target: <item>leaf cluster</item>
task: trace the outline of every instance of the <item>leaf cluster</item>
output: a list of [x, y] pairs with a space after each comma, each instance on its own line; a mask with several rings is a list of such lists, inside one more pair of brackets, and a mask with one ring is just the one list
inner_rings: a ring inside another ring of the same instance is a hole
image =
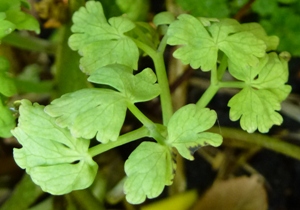
[[[243, 83], [238, 83], [238, 87], [243, 89], [231, 99], [228, 104], [230, 108], [230, 119], [234, 121], [240, 119], [241, 127], [249, 132], [253, 132], [258, 129], [261, 132], [268, 132], [272, 125], [280, 125], [282, 122], [282, 117], [276, 111], [280, 110], [280, 102], [284, 100], [291, 90], [290, 86], [285, 84], [288, 78], [288, 70], [287, 63], [290, 56], [287, 52], [284, 53], [287, 59], [281, 58], [275, 53], [269, 51], [276, 50], [279, 42], [278, 36], [268, 36], [262, 27], [256, 23], [241, 24], [234, 20], [230, 19], [224, 19], [212, 22], [208, 19], [199, 19], [187, 14], [179, 15], [178, 20], [171, 23], [168, 32], [169, 37], [168, 42], [171, 45], [181, 45], [174, 53], [174, 57], [178, 58], [185, 64], [189, 64], [194, 68], [200, 68], [204, 71], [212, 71], [212, 80], [216, 90], [226, 84], [226, 87], [235, 87], [236, 82], [223, 82], [222, 77], [227, 64], [229, 73], [236, 79]], [[221, 62], [222, 69], [217, 69], [216, 62]]]
[[[81, 55], [80, 68], [87, 75], [92, 87], [65, 94], [52, 101], [50, 105], [44, 106], [24, 100], [21, 101], [19, 123], [12, 133], [24, 147], [14, 150], [14, 156], [18, 165], [26, 170], [36, 184], [40, 185], [44, 190], [53, 194], [63, 194], [75, 190], [87, 188], [93, 183], [97, 170], [97, 165], [92, 158], [96, 155], [120, 145], [145, 137], [153, 138], [156, 142], [144, 141], [131, 153], [125, 164], [126, 179], [124, 189], [128, 201], [135, 204], [141, 203], [147, 198], [157, 197], [163, 190], [166, 185], [171, 185], [176, 169], [176, 153], [191, 161], [195, 151], [205, 145], [218, 146], [222, 143], [222, 136], [208, 131], [215, 123], [217, 119], [216, 111], [205, 108], [218, 89], [223, 87], [240, 88], [240, 92], [229, 101], [230, 117], [234, 121], [240, 119], [241, 127], [249, 132], [253, 132], [257, 129], [262, 132], [267, 132], [272, 125], [282, 123], [282, 116], [276, 111], [280, 110], [280, 102], [285, 99], [290, 91], [290, 87], [285, 84], [287, 80], [287, 53], [279, 55], [271, 51], [276, 50], [279, 40], [274, 36], [268, 36], [262, 27], [256, 23], [241, 24], [232, 19], [224, 19], [206, 18], [183, 14], [176, 18], [170, 13], [161, 13], [154, 18], [155, 28], [146, 23], [136, 22], [125, 16], [106, 18], [102, 4], [96, 1], [90, 1], [73, 14], [72, 34], [69, 39], [69, 46]], [[168, 107], [172, 108], [163, 54], [167, 44], [177, 47], [173, 56], [194, 68], [211, 73], [211, 85], [196, 104], [189, 104], [182, 107], [174, 113]], [[149, 101], [159, 96], [162, 103], [163, 123], [155, 123], [139, 110], [136, 103]], [[141, 128], [122, 135], [120, 134], [128, 110], [143, 124]], [[149, 68], [138, 71], [138, 62], [140, 55], [147, 55], [153, 60], [155, 71]], [[234, 81], [224, 81], [223, 76], [226, 70], [232, 75]], [[100, 143], [89, 149], [90, 140], [95, 139]], [[161, 34], [162, 26], [165, 30]]]
[[16, 29], [23, 30], [32, 30], [38, 33], [40, 32], [39, 25], [38, 21], [32, 16], [22, 11], [21, 12], [21, 7], [28, 9], [30, 8], [30, 4], [25, 0], [2, 0], [0, 3], [0, 40], [5, 36], [9, 34]]

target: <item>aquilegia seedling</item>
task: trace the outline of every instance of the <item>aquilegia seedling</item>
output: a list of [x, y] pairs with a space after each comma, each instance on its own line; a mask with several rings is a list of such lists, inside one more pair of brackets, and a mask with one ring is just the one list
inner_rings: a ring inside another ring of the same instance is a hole
[[[66, 94], [44, 106], [25, 100], [21, 100], [19, 123], [12, 133], [24, 147], [14, 150], [14, 157], [18, 165], [25, 169], [35, 183], [41, 186], [43, 190], [56, 195], [64, 194], [74, 190], [87, 188], [93, 183], [98, 167], [92, 158], [110, 149], [144, 137], [152, 137], [156, 142], [144, 141], [132, 152], [125, 164], [126, 179], [124, 189], [127, 201], [136, 204], [142, 203], [145, 199], [157, 197], [163, 190], [166, 185], [171, 185], [176, 169], [175, 157], [176, 153], [189, 160], [193, 160], [193, 154], [199, 147], [207, 145], [218, 146], [222, 143], [222, 136], [206, 131], [215, 124], [217, 117], [216, 111], [205, 108], [220, 88], [239, 88], [239, 92], [231, 98], [228, 104], [230, 108], [229, 118], [234, 121], [240, 120], [241, 128], [249, 132], [268, 132], [272, 125], [282, 124], [282, 116], [276, 111], [280, 110], [280, 104], [289, 94], [291, 87], [286, 85], [288, 74], [287, 62], [289, 55], [286, 51], [278, 56], [275, 51], [279, 41], [277, 37], [267, 35], [262, 27], [256, 23], [241, 24], [232, 19], [197, 18], [187, 14], [183, 14], [176, 18], [170, 12], [159, 13], [154, 19], [155, 28], [146, 23], [134, 22], [123, 16], [106, 19], [100, 2], [89, 1], [73, 15], [72, 35], [69, 40], [69, 46], [81, 54], [80, 69], [88, 75], [88, 81], [94, 84], [100, 84], [107, 88], [89, 88]], [[173, 56], [194, 68], [211, 73], [211, 84], [196, 104], [188, 104], [173, 113], [166, 71], [163, 56], [167, 45], [177, 46]], [[151, 100], [159, 96], [161, 102], [163, 123], [159, 124], [149, 119], [135, 104]], [[127, 109], [144, 125], [142, 127], [120, 136], [126, 114]], [[156, 70], [148, 68], [136, 73], [139, 58], [141, 54], [151, 56]], [[222, 77], [227, 70], [235, 80], [225, 82]], [[94, 137], [100, 144], [90, 148], [90, 141]], [[166, 30], [157, 30], [162, 27]]]

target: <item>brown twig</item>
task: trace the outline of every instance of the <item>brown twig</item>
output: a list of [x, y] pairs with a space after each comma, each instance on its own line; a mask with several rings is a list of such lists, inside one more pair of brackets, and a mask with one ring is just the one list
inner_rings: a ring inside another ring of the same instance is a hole
[[239, 21], [240, 21], [242, 17], [246, 15], [250, 9], [252, 4], [256, 1], [254, 0], [250, 0], [235, 14], [234, 18]]

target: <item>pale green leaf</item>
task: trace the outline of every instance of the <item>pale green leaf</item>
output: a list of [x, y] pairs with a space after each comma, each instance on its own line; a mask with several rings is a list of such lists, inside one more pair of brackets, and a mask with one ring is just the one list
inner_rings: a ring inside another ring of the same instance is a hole
[[16, 163], [28, 173], [36, 184], [41, 186], [44, 191], [57, 195], [69, 193], [69, 191], [83, 189], [89, 187], [92, 183], [96, 174], [98, 166], [97, 165], [88, 154], [89, 140], [73, 137], [68, 130], [62, 128], [56, 125], [55, 120], [44, 112], [44, 106], [36, 104], [32, 105], [30, 101], [26, 100], [21, 100], [20, 113], [18, 127], [13, 130], [12, 133], [18, 140], [23, 147], [20, 149], [14, 149], [14, 156]]
[[211, 32], [213, 38], [217, 44], [219, 49], [225, 53], [230, 61], [236, 63], [240, 64], [242, 66], [252, 66], [256, 65], [259, 61], [259, 59], [265, 55], [266, 47], [265, 42], [259, 39], [250, 32], [244, 31], [240, 24], [236, 20], [230, 19], [225, 19], [217, 23], [212, 24], [209, 28], [210, 33]]
[[138, 204], [144, 202], [146, 198], [154, 198], [160, 195], [166, 185], [171, 185], [174, 174], [175, 167], [171, 152], [168, 147], [163, 146], [153, 142], [143, 142], [131, 153], [128, 159], [125, 163], [125, 171], [128, 177], [127, 178], [124, 185], [124, 189], [126, 196], [127, 201], [133, 204]]
[[275, 50], [276, 50], [279, 44], [279, 38], [276, 36], [268, 36], [264, 29], [260, 24], [256, 23], [244, 23], [246, 24], [241, 24], [241, 27], [243, 31], [247, 31], [252, 33], [255, 37], [264, 41], [267, 47], [266, 51]]
[[230, 108], [230, 119], [234, 121], [240, 119], [240, 124], [243, 130], [245, 130], [250, 133], [254, 132], [257, 128], [262, 133], [268, 132], [270, 128], [274, 125], [280, 125], [283, 119], [280, 114], [276, 111], [280, 110], [280, 103], [276, 95], [274, 95], [271, 91], [267, 90], [257, 90], [249, 87], [241, 90], [240, 92], [230, 99], [228, 105]]
[[266, 88], [265, 89], [277, 88], [283, 86], [283, 84], [287, 82], [289, 70], [288, 71], [287, 61], [282, 60], [278, 57], [276, 53], [271, 53], [265, 56], [268, 57], [268, 62], [260, 69], [259, 70], [257, 79], [253, 79], [252, 83], [251, 83], [253, 87], [260, 89]]
[[215, 124], [217, 117], [216, 112], [207, 108], [199, 108], [193, 104], [189, 104], [177, 110], [170, 120], [167, 127], [168, 131], [168, 136], [167, 143], [171, 146], [175, 147], [182, 156], [187, 159], [194, 160], [193, 153], [202, 146], [209, 145], [215, 146], [219, 146], [222, 142], [222, 137], [218, 134], [208, 132], [204, 132]]
[[210, 25], [214, 22], [219, 22], [220, 20], [216, 18], [209, 18], [203, 17], [199, 17], [196, 19], [200, 20], [201, 23], [205, 26], [212, 26]]
[[232, 75], [238, 79], [244, 81], [251, 86], [258, 89], [270, 89], [282, 87], [284, 86], [288, 79], [288, 69], [287, 60], [282, 59], [278, 57], [277, 53], [271, 52], [273, 53], [266, 54], [260, 61], [257, 65], [252, 67], [244, 68], [238, 66], [233, 63], [229, 62], [229, 70]]
[[285, 84], [288, 79], [288, 72], [287, 61], [278, 57], [276, 53], [270, 53], [261, 59], [257, 66], [246, 68], [240, 68], [229, 62], [229, 70], [232, 75], [241, 80], [246, 82], [247, 86], [230, 100], [228, 104], [230, 108], [230, 119], [234, 121], [240, 119], [241, 127], [249, 132], [253, 132], [257, 129], [262, 133], [268, 132], [272, 125], [280, 125], [282, 122], [282, 117], [278, 112], [281, 108], [280, 103], [287, 97], [291, 90], [290, 86]]
[[183, 14], [178, 17], [178, 20], [172, 22], [168, 30], [167, 34], [169, 37], [167, 43], [171, 45], [183, 45], [173, 53], [174, 57], [181, 60], [185, 64], [189, 64], [195, 69], [201, 67], [202, 70], [205, 71], [211, 70], [216, 63], [217, 57], [218, 48], [216, 44], [202, 24], [198, 19], [190, 15]]
[[128, 37], [123, 34], [129, 31], [135, 27], [134, 23], [124, 17], [116, 17], [110, 18], [108, 23], [104, 15], [103, 9], [100, 2], [88, 1], [85, 7], [81, 7], [78, 11], [74, 13], [73, 18], [74, 23], [71, 29], [74, 34], [70, 36], [69, 43], [70, 47], [74, 50], [78, 50], [83, 57], [80, 59], [81, 70], [88, 74], [105, 65], [116, 63], [126, 65], [133, 69], [137, 69], [137, 63], [139, 55], [138, 49], [134, 42]]
[[91, 75], [88, 79], [90, 82], [109, 85], [113, 87], [123, 93], [125, 97], [134, 103], [139, 102], [150, 100], [159, 95], [160, 91], [159, 85], [156, 82], [156, 77], [153, 71], [149, 68], [144, 69], [143, 71], [135, 75], [132, 74], [132, 70], [128, 67], [123, 65], [115, 64], [105, 66], [97, 70], [93, 73]]
[[175, 15], [168, 11], [164, 11], [166, 12], [162, 12], [155, 15], [153, 19], [153, 23], [157, 26], [162, 25], [168, 25], [172, 23], [174, 20], [175, 22]]
[[45, 112], [56, 119], [56, 124], [63, 128], [68, 127], [74, 137], [90, 139], [96, 136], [97, 140], [103, 143], [107, 143], [109, 141], [115, 141], [118, 137], [126, 115], [126, 100], [121, 94], [115, 91], [107, 89], [83, 89], [75, 92], [66, 94], [59, 98], [52, 101], [50, 105], [46, 106]]
[[0, 137], [7, 138], [12, 136], [12, 135], [10, 131], [15, 127], [15, 118], [14, 118], [12, 113], [7, 106], [4, 105], [0, 96]]
[[185, 14], [178, 16], [178, 19], [171, 24], [168, 31], [168, 44], [173, 45], [182, 45], [173, 53], [174, 57], [180, 59], [185, 64], [190, 64], [192, 68], [200, 68], [204, 71], [210, 71], [216, 64], [218, 56], [218, 50], [223, 51], [231, 62], [237, 63], [246, 66], [250, 65], [251, 66], [255, 65], [259, 62], [259, 58], [265, 56], [266, 44], [261, 40], [256, 38], [251, 32], [243, 31], [238, 22], [232, 19], [224, 19], [219, 22], [213, 23], [206, 29], [203, 25], [200, 20], [190, 15]]
[[158, 45], [160, 41], [158, 32], [148, 23], [144, 22], [135, 22], [135, 28], [125, 34], [135, 39], [140, 41], [145, 44], [149, 46], [153, 49], [156, 50]]

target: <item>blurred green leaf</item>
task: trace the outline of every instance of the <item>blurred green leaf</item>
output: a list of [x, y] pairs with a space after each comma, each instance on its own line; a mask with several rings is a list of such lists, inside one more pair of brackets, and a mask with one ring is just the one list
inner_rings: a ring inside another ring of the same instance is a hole
[[15, 126], [15, 118], [13, 117], [13, 113], [10, 111], [8, 107], [4, 105], [1, 96], [0, 99], [0, 137], [7, 138], [12, 136], [11, 131]]
[[166, 24], [167, 25], [171, 24], [174, 20], [175, 22], [175, 17], [171, 12], [165, 11], [166, 12], [162, 12], [155, 15], [153, 19], [153, 23], [157, 26]]
[[24, 0], [1, 0], [0, 5], [0, 39], [9, 34], [16, 29], [23, 30], [30, 30], [34, 31], [38, 34], [40, 32], [39, 23], [34, 17], [26, 13], [21, 10], [21, 6], [26, 6], [24, 7], [29, 8], [29, 3]]
[[180, 7], [181, 5], [182, 9], [197, 17], [197, 16], [202, 17], [212, 17], [221, 18], [228, 17], [230, 12], [228, 6], [228, 4], [226, 0], [200, 0], [177, 0], [175, 1]]
[[116, 0], [116, 2], [122, 12], [125, 13], [128, 18], [132, 20], [146, 20], [147, 18], [148, 13], [150, 5], [149, 4], [149, 0]]
[[25, 174], [19, 183], [15, 187], [13, 192], [9, 198], [0, 208], [0, 210], [17, 210], [15, 209], [22, 210], [28, 210], [31, 205], [36, 201], [36, 199], [44, 193], [41, 189], [41, 188], [34, 184], [31, 179], [27, 174]]

